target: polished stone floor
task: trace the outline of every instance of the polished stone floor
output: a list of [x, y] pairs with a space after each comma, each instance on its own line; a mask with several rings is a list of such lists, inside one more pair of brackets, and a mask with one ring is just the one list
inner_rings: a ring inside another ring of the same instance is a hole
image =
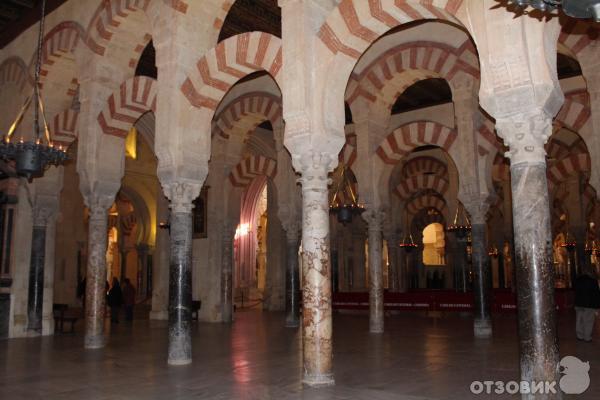
[[[444, 316], [408, 313], [386, 317], [386, 332], [382, 335], [369, 335], [367, 315], [334, 315], [334, 357], [336, 386], [319, 389], [302, 388], [301, 339], [299, 331], [284, 328], [282, 313], [237, 312], [235, 324], [231, 325], [195, 323], [193, 345], [194, 363], [185, 367], [168, 367], [166, 363], [166, 324], [161, 321], [138, 320], [129, 325], [123, 322], [111, 330], [109, 346], [103, 350], [83, 351], [82, 324], [77, 325], [77, 334], [34, 339], [19, 339], [0, 341], [0, 399], [224, 399], [456, 399], [493, 397], [472, 395], [468, 389], [473, 380], [513, 380], [518, 378], [518, 360], [515, 316], [501, 315], [494, 318], [494, 338], [490, 340], [473, 339], [471, 318], [454, 314]], [[600, 399], [600, 336], [597, 332], [594, 343], [583, 343], [575, 340], [573, 315], [561, 315], [559, 322], [561, 355], [574, 355], [591, 364], [591, 387], [580, 399]]]

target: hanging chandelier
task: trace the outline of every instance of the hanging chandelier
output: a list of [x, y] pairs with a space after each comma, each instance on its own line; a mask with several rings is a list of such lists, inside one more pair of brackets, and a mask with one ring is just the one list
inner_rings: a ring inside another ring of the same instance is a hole
[[[33, 93], [25, 102], [8, 132], [0, 143], [0, 159], [13, 164], [17, 175], [27, 178], [31, 182], [33, 178], [43, 176], [45, 170], [53, 165], [57, 166], [63, 164], [68, 158], [67, 149], [60, 146], [54, 146], [45, 116], [43, 103], [40, 93], [40, 81], [41, 59], [44, 29], [46, 0], [42, 0], [41, 13], [38, 38]], [[33, 102], [34, 117], [33, 122], [33, 135], [31, 140], [26, 140], [22, 137], [18, 140], [14, 140], [14, 134], [22, 119]], [[44, 134], [40, 135], [40, 113], [43, 124]]]
[[529, 6], [541, 11], [553, 11], [561, 6], [565, 14], [571, 17], [583, 19], [592, 18], [597, 22], [600, 22], [600, 0], [510, 0], [520, 7], [525, 8]]
[[466, 213], [463, 209], [462, 203], [458, 203], [454, 220], [452, 224], [447, 227], [447, 231], [456, 234], [457, 238], [463, 239], [468, 236], [468, 235], [471, 230], [471, 224], [469, 219]]
[[409, 253], [413, 251], [412, 250], [417, 248], [418, 246], [414, 241], [412, 237], [412, 234], [409, 233], [407, 237], [407, 235], [405, 235], [402, 241], [399, 245], [400, 248], [404, 249], [404, 250]]
[[340, 167], [340, 175], [337, 180], [338, 184], [330, 203], [330, 213], [337, 215], [337, 221], [345, 225], [351, 223], [354, 216], [362, 214], [365, 210], [364, 206], [358, 203], [358, 198], [353, 187], [352, 183], [348, 177], [347, 169], [343, 163]]
[[565, 242], [560, 245], [561, 247], [565, 248], [569, 251], [570, 251], [576, 248], [576, 241], [570, 237], [570, 233], [569, 235], [568, 231], [565, 237]]

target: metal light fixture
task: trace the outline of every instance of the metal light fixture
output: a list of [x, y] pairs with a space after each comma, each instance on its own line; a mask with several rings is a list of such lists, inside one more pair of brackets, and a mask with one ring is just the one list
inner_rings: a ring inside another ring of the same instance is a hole
[[414, 241], [411, 234], [409, 232], [409, 236], [405, 235], [402, 241], [399, 245], [400, 248], [404, 249], [404, 250], [409, 253], [413, 251], [412, 250], [417, 248], [418, 246]]
[[565, 236], [565, 241], [562, 245], [561, 243], [561, 247], [565, 248], [569, 251], [571, 251], [576, 248], [576, 241], [571, 238], [569, 233], [567, 231], [567, 233]]
[[352, 222], [353, 216], [362, 214], [366, 209], [358, 203], [358, 198], [354, 191], [352, 183], [348, 177], [347, 173], [347, 169], [343, 163], [340, 167], [340, 175], [338, 179], [338, 185], [330, 203], [330, 214], [337, 214], [337, 221], [345, 225]]
[[509, 0], [513, 3], [523, 8], [530, 6], [541, 11], [552, 11], [562, 6], [564, 13], [570, 17], [584, 19], [591, 18], [600, 23], [600, 0]]
[[[40, 92], [40, 82], [41, 59], [44, 29], [46, 0], [42, 0], [40, 24], [38, 39], [33, 93], [26, 100], [4, 139], [0, 143], [0, 159], [13, 164], [17, 175], [25, 177], [30, 181], [34, 178], [42, 176], [47, 167], [54, 165], [62, 165], [68, 158], [66, 149], [61, 146], [55, 147], [51, 139], [50, 133], [44, 113], [44, 108]], [[33, 133], [31, 140], [25, 140], [22, 136], [18, 141], [14, 141], [14, 132], [23, 119], [25, 113], [33, 101], [34, 110]], [[44, 135], [40, 135], [40, 113], [44, 126]]]
[[447, 231], [456, 234], [457, 238], [463, 239], [468, 236], [468, 234], [471, 230], [471, 224], [469, 219], [466, 213], [463, 209], [463, 205], [459, 203], [457, 207], [455, 217], [453, 223], [447, 227]]
[[498, 258], [499, 256], [499, 252], [498, 248], [494, 245], [489, 249], [488, 254], [489, 256], [493, 258]]

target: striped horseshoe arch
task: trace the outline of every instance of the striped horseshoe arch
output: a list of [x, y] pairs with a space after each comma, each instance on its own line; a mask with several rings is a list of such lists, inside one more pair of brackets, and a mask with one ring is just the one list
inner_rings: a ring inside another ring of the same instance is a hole
[[234, 187], [245, 187], [251, 183], [253, 179], [259, 176], [265, 176], [272, 179], [277, 175], [277, 163], [276, 161], [261, 155], [252, 155], [241, 161], [231, 173], [229, 177], [230, 181]]

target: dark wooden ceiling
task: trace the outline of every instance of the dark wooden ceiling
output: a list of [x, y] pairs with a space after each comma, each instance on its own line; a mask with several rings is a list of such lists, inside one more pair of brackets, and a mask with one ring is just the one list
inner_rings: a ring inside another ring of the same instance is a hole
[[[34, 24], [38, 22], [41, 14], [41, 0], [0, 0], [0, 48], [4, 48], [9, 43]], [[68, 0], [47, 0], [46, 9], [46, 15], [54, 10]]]

